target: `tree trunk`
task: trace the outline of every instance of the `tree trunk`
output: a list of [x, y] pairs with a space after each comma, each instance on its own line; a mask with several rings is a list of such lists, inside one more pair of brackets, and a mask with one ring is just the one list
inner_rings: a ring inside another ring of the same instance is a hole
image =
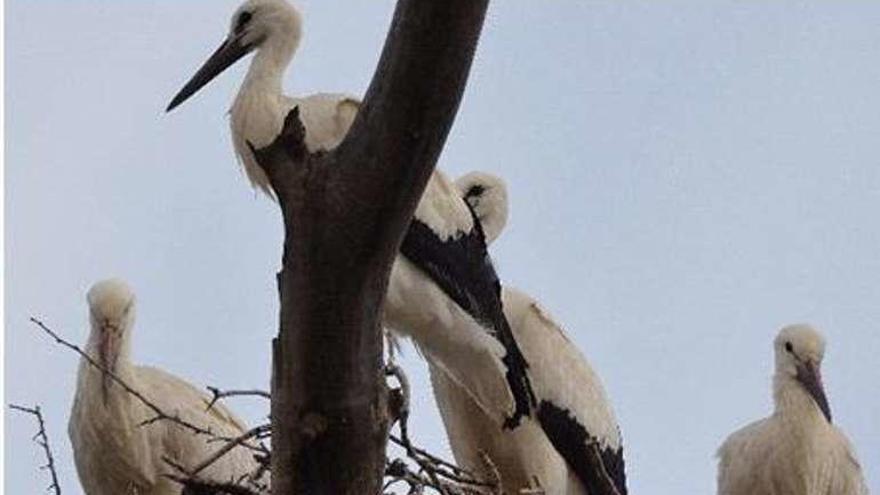
[[296, 109], [289, 115], [283, 131], [273, 144], [255, 152], [278, 197], [285, 224], [283, 267], [278, 279], [281, 304], [279, 336], [273, 341], [272, 414], [272, 492], [277, 495], [310, 494], [378, 494], [381, 490], [389, 422], [387, 393], [382, 366], [381, 316], [390, 270], [405, 231], [444, 144], [461, 99], [489, 0], [399, 0], [378, 68], [357, 117], [343, 143], [332, 152], [311, 154], [304, 148], [302, 127]]

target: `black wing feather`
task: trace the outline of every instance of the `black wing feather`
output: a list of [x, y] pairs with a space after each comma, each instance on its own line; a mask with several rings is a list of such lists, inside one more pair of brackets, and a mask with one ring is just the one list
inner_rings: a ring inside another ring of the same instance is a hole
[[623, 451], [622, 447], [615, 449], [603, 447], [569, 411], [547, 401], [541, 401], [537, 414], [538, 420], [543, 430], [554, 447], [560, 454], [584, 486], [588, 495], [610, 495], [616, 493], [620, 495], [627, 495]]
[[400, 252], [439, 286], [444, 293], [492, 334], [507, 350], [501, 362], [507, 367], [506, 379], [515, 401], [515, 409], [512, 416], [505, 418], [505, 427], [511, 429], [519, 425], [521, 418], [529, 416], [536, 401], [527, 373], [528, 365], [514, 337], [504, 313], [501, 298], [501, 286], [487, 249], [484, 232], [478, 219], [471, 210], [474, 226], [472, 231], [448, 240], [441, 240], [429, 226], [417, 219], [413, 219], [401, 245]]

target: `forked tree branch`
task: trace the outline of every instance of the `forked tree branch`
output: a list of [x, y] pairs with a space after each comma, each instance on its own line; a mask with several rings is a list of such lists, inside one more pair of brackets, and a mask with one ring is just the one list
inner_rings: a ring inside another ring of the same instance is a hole
[[9, 404], [10, 408], [17, 411], [33, 415], [38, 423], [38, 430], [33, 440], [43, 448], [47, 463], [40, 468], [49, 471], [51, 479], [51, 483], [46, 490], [53, 490], [56, 495], [61, 495], [61, 490], [53, 456], [50, 445], [48, 435], [45, 428], [45, 423], [39, 405], [29, 408], [14, 404]]
[[211, 386], [206, 386], [207, 390], [212, 393], [212, 399], [206, 407], [206, 410], [210, 410], [219, 401], [226, 398], [247, 396], [258, 397], [270, 400], [271, 396], [268, 392], [256, 389], [240, 390], [232, 389], [228, 390], [224, 390]]

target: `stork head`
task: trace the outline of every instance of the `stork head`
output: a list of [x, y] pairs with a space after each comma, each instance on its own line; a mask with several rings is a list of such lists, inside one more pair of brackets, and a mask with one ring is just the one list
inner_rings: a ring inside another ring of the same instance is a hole
[[265, 46], [274, 48], [271, 63], [282, 69], [287, 65], [301, 37], [301, 17], [296, 8], [285, 0], [248, 0], [236, 10], [232, 18], [228, 35], [221, 45], [208, 59], [172, 100], [165, 111], [171, 111], [248, 53]]
[[508, 218], [508, 202], [506, 185], [500, 177], [481, 172], [472, 172], [455, 180], [455, 186], [463, 199], [467, 202], [482, 225], [486, 239], [486, 243], [490, 244], [498, 237], [505, 226]]
[[809, 325], [799, 324], [783, 327], [774, 341], [776, 374], [796, 380], [812, 398], [827, 420], [831, 423], [831, 416], [830, 407], [824, 391], [821, 375], [821, 363], [824, 355], [825, 341], [822, 335]]
[[[97, 282], [92, 286], [87, 295], [90, 312], [91, 333], [90, 343], [97, 346], [98, 362], [107, 370], [115, 372], [121, 349], [130, 329], [133, 325], [135, 314], [135, 297], [133, 292], [123, 280], [114, 278]], [[106, 402], [107, 394], [111, 381], [110, 377], [105, 374], [102, 378], [102, 394]]]

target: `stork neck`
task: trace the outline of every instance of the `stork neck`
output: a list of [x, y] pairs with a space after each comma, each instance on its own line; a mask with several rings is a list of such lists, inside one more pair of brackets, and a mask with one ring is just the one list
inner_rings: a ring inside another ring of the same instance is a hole
[[[131, 351], [130, 332], [126, 331], [118, 344], [118, 353], [113, 367], [110, 371], [119, 378], [128, 383], [133, 373], [133, 366], [130, 355]], [[85, 349], [85, 354], [91, 359], [97, 363], [102, 365], [99, 349], [100, 332], [96, 328], [91, 334]], [[104, 372], [82, 358], [80, 368], [80, 374], [86, 376], [90, 380], [100, 380], [103, 376]]]
[[[110, 476], [105, 480], [109, 490], [101, 493], [147, 493], [136, 490], [131, 492], [130, 481], [120, 482], [118, 477], [122, 472], [118, 466], [137, 466], [141, 473], [149, 479], [155, 479], [157, 475], [150, 452], [148, 429], [141, 426], [141, 422], [150, 417], [144, 413], [145, 407], [131, 394], [115, 382], [110, 386], [105, 397], [103, 393], [104, 373], [82, 357], [79, 366], [76, 395], [70, 417], [71, 431], [76, 431], [76, 436], [71, 432], [71, 439], [81, 445], [88, 445], [81, 454], [89, 465], [100, 466], [108, 462], [108, 453], [112, 453], [112, 465], [103, 467]], [[145, 393], [137, 379], [136, 371], [129, 357], [129, 340], [126, 332], [120, 343], [118, 358], [112, 370], [113, 374], [135, 390]], [[100, 365], [98, 332], [94, 331], [86, 345], [85, 354]]]
[[238, 98], [249, 96], [278, 97], [282, 96], [282, 83], [284, 74], [291, 60], [299, 40], [294, 37], [270, 37], [257, 49], [247, 73]]
[[815, 401], [799, 382], [789, 375], [777, 372], [774, 376], [774, 392], [775, 414], [799, 424], [817, 423], [826, 425], [827, 421]]

